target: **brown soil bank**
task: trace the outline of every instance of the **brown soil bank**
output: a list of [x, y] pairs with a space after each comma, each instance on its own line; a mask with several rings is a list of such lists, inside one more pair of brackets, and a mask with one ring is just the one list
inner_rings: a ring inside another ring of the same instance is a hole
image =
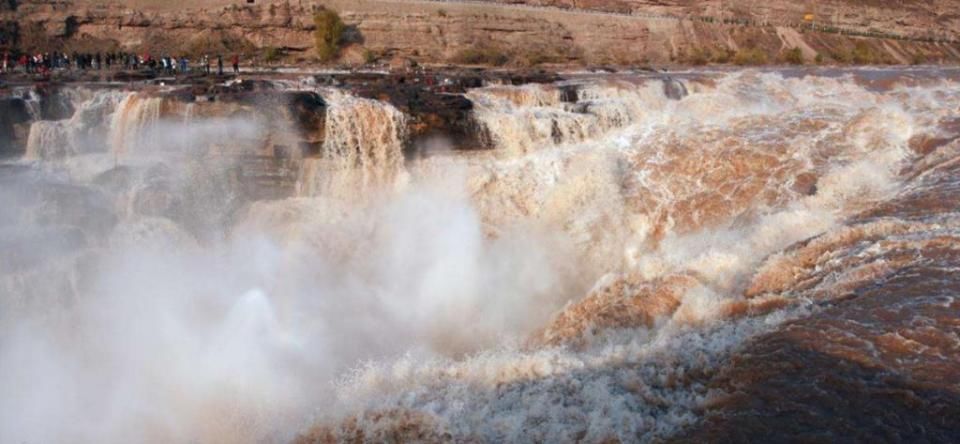
[[258, 61], [309, 61], [313, 59], [313, 13], [319, 5], [338, 11], [347, 27], [338, 63], [357, 65], [403, 58], [422, 63], [505, 64], [514, 66], [670, 63], [683, 64], [726, 63], [749, 64], [790, 63], [952, 63], [960, 61], [960, 20], [953, 11], [960, 10], [960, 1], [904, 2], [902, 6], [886, 7], [879, 2], [829, 2], [820, 6], [815, 17], [821, 20], [816, 32], [803, 20], [805, 8], [790, 2], [767, 2], [761, 8], [727, 1], [722, 10], [712, 2], [677, 1], [648, 4], [642, 1], [590, 2], [573, 6], [554, 2], [518, 4], [440, 2], [413, 0], [350, 0], [242, 1], [212, 0], [188, 2], [89, 0], [23, 0], [0, 3], [0, 46], [34, 51], [55, 50], [103, 51], [123, 49], [154, 54], [243, 53]]

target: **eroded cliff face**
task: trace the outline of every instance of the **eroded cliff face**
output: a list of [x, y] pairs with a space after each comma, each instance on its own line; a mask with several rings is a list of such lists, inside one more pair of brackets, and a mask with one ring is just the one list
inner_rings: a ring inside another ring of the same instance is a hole
[[[813, 7], [788, 1], [758, 5], [746, 2], [706, 2], [678, 1], [657, 2], [635, 1], [504, 1], [497, 4], [383, 0], [259, 1], [254, 4], [213, 0], [185, 4], [145, 0], [136, 2], [69, 0], [31, 0], [7, 4], [0, 12], [0, 26], [5, 44], [29, 50], [104, 50], [123, 49], [151, 53], [243, 53], [257, 59], [268, 48], [282, 48], [289, 60], [312, 60], [314, 9], [322, 5], [338, 11], [349, 28], [340, 63], [359, 64], [376, 58], [405, 57], [424, 63], [461, 63], [501, 61], [514, 65], [565, 64], [569, 65], [610, 64], [732, 62], [735, 52], [760, 51], [768, 64], [784, 60], [787, 51], [798, 47], [807, 63], [820, 56], [821, 62], [892, 63], [944, 62], [960, 61], [960, 50], [956, 41], [960, 24], [958, 1], [911, 2], [893, 7], [880, 2], [830, 2]], [[818, 33], [797, 26], [811, 10], [823, 26], [833, 27]], [[857, 47], [870, 57], [851, 57]], [[860, 33], [855, 37], [839, 31]]]
[[16, 21], [19, 25], [17, 38], [20, 45], [27, 49], [109, 50], [120, 49], [144, 51], [154, 53], [172, 52], [239, 51], [245, 52], [271, 46], [291, 46], [302, 49], [311, 46], [312, 17], [311, 6], [294, 6], [286, 2], [251, 7], [227, 6], [208, 8], [202, 2], [171, 10], [135, 9], [121, 2], [50, 1], [41, 0], [22, 2], [14, 11], [5, 13], [7, 20]]
[[839, 27], [857, 31], [878, 31], [893, 32], [906, 36], [918, 37], [951, 35], [955, 38], [960, 30], [960, 16], [957, 2], [952, 0], [939, 0], [927, 1], [911, 0], [894, 2], [877, 0], [767, 1], [744, 0], [515, 0], [490, 0], [497, 3], [552, 7], [573, 10], [587, 10], [644, 15], [697, 16], [721, 19], [753, 20], [783, 25], [805, 21], [805, 16], [813, 14], [813, 20], [821, 25]]

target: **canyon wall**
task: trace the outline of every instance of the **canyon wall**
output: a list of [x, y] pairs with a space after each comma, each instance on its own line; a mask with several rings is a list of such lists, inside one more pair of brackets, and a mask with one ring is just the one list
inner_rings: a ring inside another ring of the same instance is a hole
[[[104, 51], [121, 49], [154, 54], [244, 53], [252, 60], [264, 60], [268, 48], [278, 48], [288, 61], [313, 60], [313, 11], [321, 5], [339, 12], [348, 28], [340, 63], [356, 64], [402, 57], [424, 63], [497, 64], [528, 66], [547, 64], [563, 65], [733, 62], [736, 52], [754, 51], [765, 55], [741, 62], [773, 63], [785, 60], [789, 50], [800, 49], [806, 62], [906, 63], [951, 62], [960, 60], [958, 1], [906, 2], [894, 7], [878, 2], [831, 1], [813, 7], [804, 3], [731, 1], [721, 2], [665, 1], [599, 1], [535, 0], [531, 2], [446, 2], [383, 0], [271, 1], [246, 2], [217, 0], [194, 2], [50, 0], [29, 0], [5, 4], [0, 11], [0, 45], [28, 50]], [[814, 23], [804, 22], [804, 14], [814, 10]]]

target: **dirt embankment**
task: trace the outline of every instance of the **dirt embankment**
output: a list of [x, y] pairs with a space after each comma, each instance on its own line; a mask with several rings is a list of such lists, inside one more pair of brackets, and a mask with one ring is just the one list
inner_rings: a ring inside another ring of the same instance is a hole
[[606, 65], [735, 63], [743, 64], [792, 63], [951, 63], [960, 61], [960, 44], [957, 37], [960, 21], [948, 12], [956, 0], [943, 0], [895, 8], [865, 5], [843, 7], [844, 2], [828, 3], [817, 17], [825, 17], [815, 32], [804, 24], [802, 10], [788, 2], [775, 2], [756, 9], [728, 1], [722, 11], [710, 2], [675, 1], [647, 4], [643, 1], [557, 3], [549, 0], [519, 4], [437, 2], [414, 0], [258, 0], [253, 5], [238, 1], [210, 0], [195, 2], [55, 0], [23, 0], [0, 7], [0, 45], [28, 50], [106, 51], [121, 50], [162, 54], [243, 53], [258, 61], [310, 61], [313, 57], [314, 9], [322, 5], [339, 12], [348, 29], [338, 62], [355, 65], [401, 58], [426, 63], [537, 65]]

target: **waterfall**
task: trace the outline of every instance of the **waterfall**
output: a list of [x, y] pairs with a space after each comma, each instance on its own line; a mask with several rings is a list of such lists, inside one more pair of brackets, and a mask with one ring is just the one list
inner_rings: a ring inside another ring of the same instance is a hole
[[390, 189], [400, 185], [406, 176], [403, 153], [406, 129], [405, 115], [391, 105], [373, 100], [359, 98], [337, 91], [326, 91], [323, 96], [328, 105], [325, 127], [325, 136], [320, 157], [303, 159], [297, 190], [299, 196], [312, 196], [324, 194], [339, 196], [352, 196], [359, 192], [377, 189]]
[[[373, 441], [510, 442], [699, 441], [690, 433], [759, 420], [827, 439], [855, 429], [847, 424], [901, 425], [919, 411], [930, 421], [893, 432], [943, 431], [932, 438], [951, 436], [958, 422], [940, 409], [960, 364], [955, 335], [960, 281], [953, 283], [960, 260], [960, 129], [960, 73], [930, 67], [907, 70], [888, 82], [812, 68], [804, 75], [757, 70], [692, 72], [684, 83], [626, 74], [586, 76], [554, 85], [498, 86], [471, 90], [476, 119], [495, 139], [497, 149], [404, 158], [406, 116], [389, 104], [327, 89], [308, 111], [310, 126], [300, 125], [284, 101], [219, 100], [191, 105], [166, 95], [101, 91], [86, 97], [70, 120], [34, 122], [26, 161], [0, 165], [0, 328], [0, 442], [288, 442], [304, 432], [301, 442]], [[129, 157], [121, 168], [110, 162], [86, 177], [67, 173], [70, 161], [107, 161], [107, 153]], [[851, 400], [882, 401], [889, 396], [890, 418], [849, 408]], [[790, 424], [798, 407], [831, 414], [831, 420]], [[308, 128], [309, 141], [290, 135]]]
[[105, 90], [80, 93], [68, 90], [64, 94], [74, 100], [73, 107], [76, 111], [69, 119], [57, 121], [36, 120], [31, 126], [26, 149], [25, 158], [32, 160], [60, 160], [77, 155], [107, 151], [103, 141], [104, 137], [110, 130], [109, 118], [123, 99], [124, 94], [113, 90]]
[[60, 159], [76, 153], [70, 138], [66, 127], [64, 123], [59, 121], [41, 121], [34, 122], [31, 126], [26, 149], [25, 158], [32, 160], [53, 160]]
[[189, 124], [194, 120], [196, 112], [196, 103], [189, 103], [184, 107], [183, 118], [183, 124]]
[[110, 133], [109, 137], [110, 151], [117, 159], [123, 157], [130, 148], [138, 149], [147, 142], [146, 135], [151, 126], [160, 120], [164, 99], [156, 97], [151, 97], [136, 93], [131, 93], [126, 96], [118, 106], [110, 124]]
[[470, 91], [467, 96], [475, 103], [475, 117], [492, 137], [496, 147], [509, 155], [518, 155], [552, 146], [581, 142], [597, 138], [654, 117], [668, 105], [669, 99], [665, 93], [664, 83], [658, 80], [651, 80], [639, 85], [628, 82], [610, 80], [583, 84], [566, 85], [567, 91], [576, 87], [576, 94], [567, 93], [562, 87], [554, 85], [493, 86]]

